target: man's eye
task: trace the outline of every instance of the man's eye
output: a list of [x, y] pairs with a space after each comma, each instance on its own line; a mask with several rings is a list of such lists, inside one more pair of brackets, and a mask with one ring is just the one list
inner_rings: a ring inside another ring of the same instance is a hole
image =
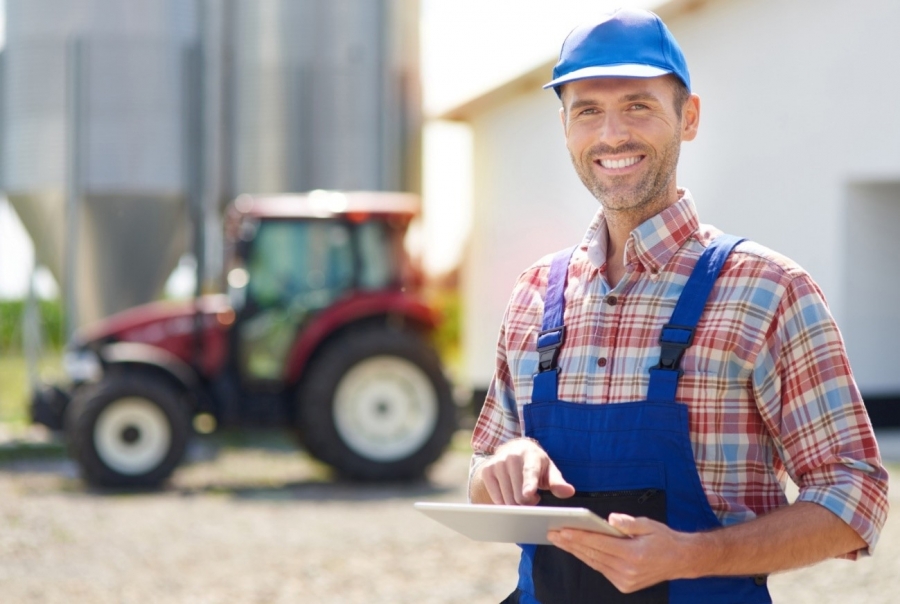
[[648, 109], [648, 106], [644, 104], [640, 103], [635, 103], [629, 107], [633, 110], [643, 110]]

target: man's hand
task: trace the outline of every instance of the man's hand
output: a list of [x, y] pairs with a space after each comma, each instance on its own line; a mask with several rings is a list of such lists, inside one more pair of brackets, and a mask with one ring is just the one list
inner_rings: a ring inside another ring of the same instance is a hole
[[767, 574], [805, 566], [866, 547], [866, 542], [847, 524], [823, 506], [811, 502], [799, 501], [753, 520], [710, 531], [691, 533], [677, 532], [656, 521], [614, 513], [609, 515], [609, 523], [630, 537], [620, 538], [570, 529], [549, 532], [547, 537], [556, 546], [574, 555], [591, 567], [602, 573], [622, 592], [632, 592], [666, 580], [709, 576], [749, 576]]
[[517, 438], [499, 446], [492, 457], [478, 468], [473, 478], [471, 497], [473, 503], [488, 503], [514, 505], [536, 505], [540, 500], [538, 490], [549, 490], [556, 496], [562, 498], [571, 497], [575, 492], [575, 488], [565, 480], [556, 466], [536, 441], [526, 438]]
[[621, 592], [630, 593], [665, 581], [688, 576], [690, 557], [685, 553], [692, 536], [674, 531], [663, 524], [647, 518], [635, 518], [628, 515], [614, 513], [609, 516], [610, 524], [622, 531], [628, 538], [614, 537], [592, 532], [570, 529], [548, 532], [548, 538], [556, 546], [572, 554], [592, 568], [602, 573]]

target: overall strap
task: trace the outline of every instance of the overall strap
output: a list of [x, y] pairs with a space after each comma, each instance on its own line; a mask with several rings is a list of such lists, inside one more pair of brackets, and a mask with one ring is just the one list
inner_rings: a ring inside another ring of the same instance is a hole
[[559, 366], [557, 364], [560, 348], [564, 342], [565, 330], [563, 321], [565, 305], [564, 297], [569, 261], [577, 246], [573, 246], [556, 253], [552, 259], [548, 275], [548, 284], [544, 302], [544, 311], [541, 330], [537, 339], [537, 350], [539, 354], [538, 369], [533, 378], [532, 402], [552, 402], [557, 400]]
[[675, 402], [678, 381], [682, 373], [680, 363], [686, 349], [692, 345], [695, 330], [716, 280], [731, 251], [745, 239], [723, 234], [714, 239], [702, 254], [687, 281], [669, 322], [663, 326], [659, 341], [661, 347], [659, 363], [650, 369], [650, 378], [647, 400]]

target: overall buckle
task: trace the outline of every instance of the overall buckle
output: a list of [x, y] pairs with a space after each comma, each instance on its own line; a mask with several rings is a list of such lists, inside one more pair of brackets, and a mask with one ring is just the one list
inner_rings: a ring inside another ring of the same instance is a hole
[[658, 364], [652, 368], [673, 371], [680, 371], [680, 363], [686, 349], [692, 345], [695, 331], [695, 327], [670, 324], [665, 324], [659, 338], [659, 343], [661, 347], [660, 354], [660, 358]]
[[539, 356], [538, 372], [540, 373], [556, 369], [560, 349], [564, 340], [565, 332], [565, 327], [561, 326], [539, 332], [537, 349]]

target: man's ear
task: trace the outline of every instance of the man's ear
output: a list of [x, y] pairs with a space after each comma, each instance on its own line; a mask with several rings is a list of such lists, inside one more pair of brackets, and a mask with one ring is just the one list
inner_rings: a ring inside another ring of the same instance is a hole
[[691, 141], [696, 137], [699, 125], [700, 117], [700, 100], [699, 96], [692, 93], [686, 101], [682, 111], [682, 141]]
[[567, 131], [567, 122], [566, 99], [566, 92], [567, 86], [562, 84], [559, 88], [559, 92], [558, 95], [561, 102], [561, 106], [559, 110], [560, 119], [563, 130], [566, 137], [568, 136]]

